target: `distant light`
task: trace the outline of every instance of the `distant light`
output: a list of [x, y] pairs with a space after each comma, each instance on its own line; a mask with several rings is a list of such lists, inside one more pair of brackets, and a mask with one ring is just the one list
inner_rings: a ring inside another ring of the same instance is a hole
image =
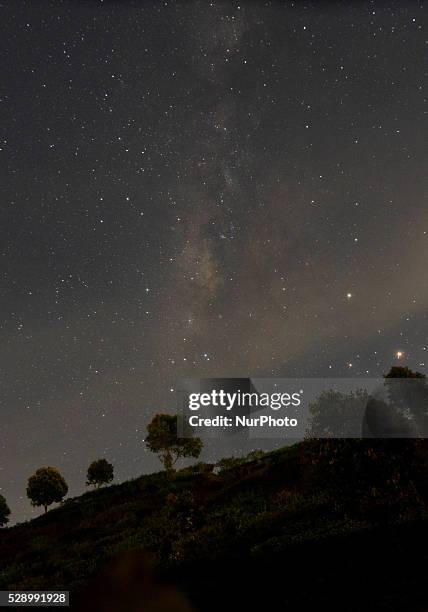
[[397, 359], [401, 359], [403, 357], [404, 353], [401, 351], [397, 351], [396, 354], [395, 353]]
[[348, 292], [346, 295], [347, 299], [351, 299], [353, 297], [352, 293]]

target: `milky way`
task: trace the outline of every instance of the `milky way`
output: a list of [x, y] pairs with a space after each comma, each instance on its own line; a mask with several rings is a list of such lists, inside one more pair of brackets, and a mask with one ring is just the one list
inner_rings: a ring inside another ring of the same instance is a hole
[[36, 514], [25, 497], [26, 478], [40, 465], [56, 465], [68, 479], [72, 495], [83, 491], [86, 466], [101, 455], [114, 462], [119, 481], [160, 467], [144, 446], [145, 426], [154, 411], [175, 409], [175, 391], [182, 377], [249, 376], [379, 376], [397, 361], [426, 372], [428, 284], [428, 212], [424, 179], [426, 175], [423, 4], [409, 1], [400, 3], [122, 2], [15, 2], [2, 5], [1, 174], [2, 197], [0, 206], [2, 475], [1, 487], [18, 521]]

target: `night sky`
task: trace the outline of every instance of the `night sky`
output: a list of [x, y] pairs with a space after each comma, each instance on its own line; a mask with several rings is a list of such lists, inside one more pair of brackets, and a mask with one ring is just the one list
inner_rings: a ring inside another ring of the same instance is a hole
[[159, 469], [159, 461], [144, 448], [145, 426], [155, 411], [175, 411], [176, 389], [182, 377], [249, 376], [379, 376], [398, 362], [428, 371], [428, 208], [426, 198], [425, 52], [422, 3], [416, 2], [141, 2], [13, 1], [0, 4], [1, 41], [0, 154], [0, 321], [1, 489], [18, 521], [40, 513], [25, 496], [26, 479], [41, 465], [56, 465], [69, 482], [71, 495], [83, 492], [87, 465], [102, 455], [114, 463], [118, 481]]

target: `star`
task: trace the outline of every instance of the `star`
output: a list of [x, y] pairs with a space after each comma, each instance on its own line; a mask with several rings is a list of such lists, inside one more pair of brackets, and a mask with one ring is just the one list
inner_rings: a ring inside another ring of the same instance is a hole
[[[19, 502], [28, 469], [38, 458], [25, 448], [43, 423], [42, 441], [55, 462], [57, 447], [76, 463], [70, 471], [70, 489], [79, 494], [87, 459], [108, 449], [121, 455], [123, 480], [140, 475], [132, 461], [141, 451], [129, 442], [131, 432], [142, 437], [154, 412], [174, 410], [172, 398], [185, 377], [257, 375], [287, 377], [383, 375], [393, 365], [426, 363], [428, 293], [424, 287], [428, 229], [419, 162], [424, 157], [424, 64], [413, 59], [424, 55], [425, 41], [420, 19], [406, 0], [385, 2], [385, 10], [368, 11], [341, 3], [331, 12], [324, 2], [310, 3], [304, 12], [289, 3], [248, 2], [239, 9], [233, 2], [145, 3], [143, 11], [133, 2], [75, 3], [71, 28], [68, 2], [28, 3], [18, 12], [13, 2], [2, 2], [2, 17], [7, 24], [2, 57], [7, 88], [0, 98], [0, 179], [3, 190], [0, 238], [2, 405], [6, 409], [2, 485], [17, 521], [30, 517], [28, 502]], [[157, 459], [145, 450], [145, 461], [138, 469], [149, 473], [158, 469]]]

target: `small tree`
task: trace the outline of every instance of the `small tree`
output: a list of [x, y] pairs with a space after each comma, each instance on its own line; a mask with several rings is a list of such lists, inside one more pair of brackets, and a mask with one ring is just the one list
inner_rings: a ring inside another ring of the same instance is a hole
[[105, 459], [100, 459], [91, 463], [87, 471], [87, 486], [94, 486], [97, 488], [112, 481], [114, 477], [114, 469], [112, 464]]
[[33, 506], [43, 506], [46, 514], [48, 506], [55, 502], [59, 502], [64, 498], [68, 491], [68, 485], [63, 477], [55, 467], [41, 467], [28, 479], [27, 494]]
[[171, 472], [179, 458], [184, 457], [191, 457], [198, 458], [201, 452], [203, 444], [200, 438], [178, 438], [177, 426], [178, 420], [177, 415], [158, 414], [153, 417], [147, 428], [148, 434], [146, 441], [147, 447], [153, 452], [157, 454], [162, 462], [166, 471]]
[[2, 526], [6, 525], [9, 521], [9, 517], [11, 513], [11, 512], [4, 497], [5, 496], [0, 495], [0, 526]]

